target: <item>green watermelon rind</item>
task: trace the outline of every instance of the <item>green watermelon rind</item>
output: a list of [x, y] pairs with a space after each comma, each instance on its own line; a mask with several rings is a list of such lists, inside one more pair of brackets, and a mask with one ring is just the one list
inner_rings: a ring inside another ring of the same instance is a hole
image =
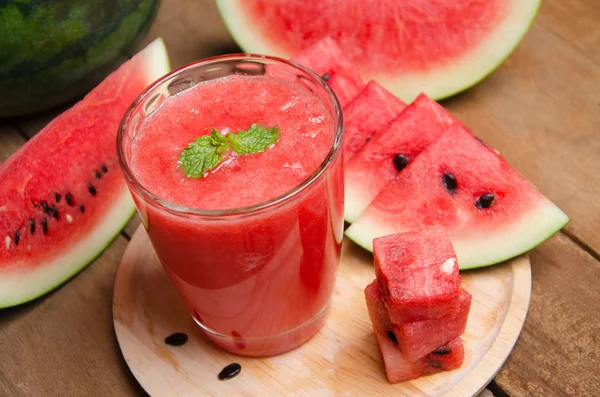
[[[18, 305], [29, 302], [42, 296], [62, 285], [77, 275], [97, 258], [118, 236], [135, 212], [135, 206], [124, 179], [122, 179], [122, 192], [116, 197], [106, 198], [113, 200], [113, 204], [105, 214], [105, 219], [99, 222], [85, 234], [83, 243], [76, 244], [68, 248], [68, 252], [52, 259], [50, 263], [40, 265], [34, 269], [25, 268], [23, 272], [18, 270], [18, 263], [13, 271], [0, 270], [0, 308], [4, 308]], [[143, 55], [146, 60], [144, 64], [150, 66], [146, 69], [148, 85], [163, 75], [169, 72], [171, 68], [166, 49], [162, 39], [158, 38], [147, 46]], [[78, 249], [84, 254], [72, 258], [72, 252]], [[56, 273], [56, 267], [66, 263], [63, 270]], [[85, 238], [92, 241], [87, 243]]]
[[[527, 252], [540, 245], [569, 223], [569, 217], [548, 199], [544, 199], [528, 215], [524, 215], [518, 223], [495, 236], [477, 240], [472, 238], [456, 239], [451, 235], [451, 240], [457, 254], [460, 269], [464, 270], [485, 267], [504, 262]], [[367, 212], [345, 231], [345, 235], [351, 240], [368, 251], [373, 252], [372, 238], [405, 231], [378, 221]], [[522, 235], [527, 230], [531, 230], [530, 236]], [[487, 239], [491, 248], [486, 248], [484, 243]], [[488, 254], [495, 250], [505, 254]], [[526, 228], [528, 222], [534, 226], [530, 229]], [[517, 245], [519, 248], [509, 249], [510, 245]], [[476, 235], [480, 236], [483, 232], [479, 231]], [[513, 244], [507, 244], [511, 241], [517, 241]], [[474, 247], [470, 251], [466, 246]], [[539, 224], [545, 224], [541, 229]]]
[[[405, 102], [410, 103], [422, 91], [435, 100], [440, 100], [455, 95], [476, 85], [491, 74], [510, 56], [529, 30], [533, 23], [541, 5], [541, 0], [510, 0], [512, 15], [499, 25], [499, 28], [492, 32], [497, 34], [482, 41], [479, 45], [469, 52], [469, 56], [458, 59], [453, 63], [423, 71], [397, 76], [392, 74], [376, 73], [367, 74], [363, 72], [364, 80], [374, 79]], [[264, 38], [243, 10], [239, 0], [216, 0], [219, 11], [225, 24], [233, 38], [242, 49], [246, 52], [274, 55], [282, 57], [289, 57], [293, 56], [277, 45], [276, 41], [270, 42]], [[453, 65], [456, 70], [452, 70]]]
[[[159, 0], [127, 0], [102, 15], [94, 14], [94, 8], [103, 7], [97, 2], [91, 1], [87, 3], [75, 0], [50, 1], [47, 5], [33, 5], [22, 2], [9, 1], [4, 7], [0, 7], [0, 37], [7, 36], [0, 44], [0, 74], [0, 92], [7, 95], [0, 94], [0, 116], [14, 116], [40, 111], [77, 97], [94, 87], [113, 70], [125, 61], [147, 32], [158, 10]], [[69, 9], [65, 16], [64, 9]]]

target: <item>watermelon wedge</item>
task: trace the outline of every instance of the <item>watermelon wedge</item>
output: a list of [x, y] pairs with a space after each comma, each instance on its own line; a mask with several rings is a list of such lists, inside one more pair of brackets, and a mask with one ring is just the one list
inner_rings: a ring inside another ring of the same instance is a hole
[[384, 188], [355, 223], [346, 230], [346, 235], [360, 245], [369, 250], [373, 249], [373, 238], [438, 224], [442, 225], [448, 232], [457, 255], [460, 268], [465, 269], [490, 265], [504, 261], [526, 252], [541, 243], [563, 227], [570, 220], [567, 216], [497, 154], [476, 138], [461, 125], [455, 124], [411, 162], [397, 177]]
[[55, 119], [0, 166], [0, 307], [8, 307], [29, 301], [57, 287], [86, 266], [105, 248], [120, 231], [134, 211], [134, 206], [118, 164], [116, 149], [116, 137], [121, 119], [129, 105], [147, 86], [170, 69], [168, 57], [162, 40], [158, 39], [104, 80], [81, 101]]
[[362, 214], [369, 204], [385, 186], [399, 174], [423, 149], [440, 136], [447, 127], [458, 122], [448, 111], [422, 93], [388, 126], [386, 130], [374, 135], [371, 140], [357, 152], [345, 167], [345, 210], [344, 217], [347, 222], [353, 222]]
[[325, 80], [337, 96], [340, 103], [343, 107], [347, 104], [361, 91], [365, 84], [362, 79], [359, 72], [355, 69], [336, 43], [330, 37], [326, 37], [297, 54], [292, 60], [297, 63], [310, 69]]
[[364, 88], [344, 109], [345, 124], [344, 139], [344, 163], [347, 164], [350, 159], [377, 133], [382, 130], [405, 109], [406, 104], [384, 88], [375, 81], [370, 81]]
[[221, 14], [232, 36], [245, 51], [291, 57], [326, 36], [331, 36], [366, 79], [374, 79], [403, 100], [410, 103], [421, 91], [436, 99], [447, 97], [474, 85], [494, 70], [513, 50], [526, 33], [537, 13], [541, 0], [492, 0], [456, 1], [422, 0], [417, 2], [408, 0], [377, 0], [366, 2], [362, 0], [216, 0]]

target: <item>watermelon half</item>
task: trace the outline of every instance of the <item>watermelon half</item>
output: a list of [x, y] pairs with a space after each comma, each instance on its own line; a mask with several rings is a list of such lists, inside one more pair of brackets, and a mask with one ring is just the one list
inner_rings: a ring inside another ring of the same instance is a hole
[[474, 85], [493, 71], [513, 50], [528, 30], [537, 13], [541, 0], [477, 0], [467, 1], [439, 0], [377, 0], [366, 2], [362, 0], [217, 0], [221, 14], [232, 36], [245, 51], [291, 57], [326, 36], [334, 39], [365, 79], [374, 79], [406, 102], [411, 102], [421, 91], [436, 99], [452, 95]]
[[454, 123], [440, 138], [425, 149], [393, 180], [382, 190], [365, 211], [346, 231], [346, 236], [372, 252], [373, 238], [439, 224], [448, 231], [461, 269], [472, 268], [495, 264], [517, 256], [537, 246], [563, 227], [570, 220], [565, 214], [496, 153], [475, 137], [463, 126]]
[[134, 205], [117, 161], [116, 136], [122, 116], [133, 101], [149, 84], [170, 70], [168, 57], [162, 40], [158, 39], [110, 75], [81, 101], [55, 119], [0, 166], [0, 307], [8, 307], [29, 301], [57, 287], [90, 263], [117, 235], [134, 212]]

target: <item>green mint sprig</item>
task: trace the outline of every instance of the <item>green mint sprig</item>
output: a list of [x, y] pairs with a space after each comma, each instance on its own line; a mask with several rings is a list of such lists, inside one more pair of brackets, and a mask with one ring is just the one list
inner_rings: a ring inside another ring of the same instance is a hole
[[223, 159], [222, 154], [231, 149], [238, 154], [246, 155], [265, 151], [269, 146], [278, 142], [279, 138], [279, 127], [277, 126], [270, 128], [253, 123], [247, 131], [240, 131], [236, 134], [223, 135], [214, 128], [212, 128], [211, 135], [205, 135], [197, 138], [192, 142], [180, 153], [179, 164], [183, 169], [187, 177], [194, 178], [200, 178], [204, 176], [206, 172], [216, 167]]

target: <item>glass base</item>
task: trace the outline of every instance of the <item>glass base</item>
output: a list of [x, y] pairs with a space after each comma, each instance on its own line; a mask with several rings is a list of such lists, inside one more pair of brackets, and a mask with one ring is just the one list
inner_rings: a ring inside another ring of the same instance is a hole
[[212, 341], [218, 346], [231, 353], [243, 356], [256, 357], [263, 357], [272, 356], [284, 353], [299, 347], [310, 339], [321, 329], [325, 322], [329, 307], [328, 305], [316, 315], [316, 316], [302, 325], [288, 332], [270, 337], [264, 338], [250, 338], [234, 337], [222, 334], [207, 327], [203, 324], [192, 314], [193, 320]]

